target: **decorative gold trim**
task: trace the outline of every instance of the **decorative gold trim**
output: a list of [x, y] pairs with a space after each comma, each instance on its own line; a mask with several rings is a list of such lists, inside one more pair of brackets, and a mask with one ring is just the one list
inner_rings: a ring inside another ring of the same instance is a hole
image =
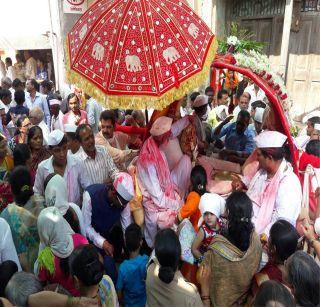
[[114, 95], [107, 95], [95, 85], [75, 71], [71, 69], [69, 56], [68, 43], [66, 45], [66, 70], [67, 80], [72, 84], [74, 84], [81, 88], [87, 93], [98, 101], [105, 104], [105, 108], [112, 109], [118, 108], [123, 109], [139, 109], [152, 108], [158, 110], [162, 110], [174, 101], [180, 99], [186, 94], [203, 84], [209, 77], [210, 68], [215, 56], [218, 46], [217, 39], [214, 37], [208, 50], [204, 65], [202, 70], [180, 84], [179, 88], [173, 88], [161, 96], [156, 96], [120, 95], [122, 96]]

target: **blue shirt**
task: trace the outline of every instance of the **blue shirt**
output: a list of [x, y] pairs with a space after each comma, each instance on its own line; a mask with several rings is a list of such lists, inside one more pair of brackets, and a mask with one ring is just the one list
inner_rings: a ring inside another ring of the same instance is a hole
[[225, 136], [225, 148], [228, 150], [232, 150], [241, 152], [250, 153], [249, 154], [253, 152], [256, 146], [255, 147], [254, 139], [255, 135], [253, 130], [248, 127], [244, 132], [244, 133], [239, 135], [236, 131], [236, 123], [231, 123], [223, 128], [218, 138], [223, 138], [221, 137]]
[[32, 101], [31, 97], [29, 93], [26, 93], [25, 100], [26, 105], [29, 110], [31, 111], [33, 108], [38, 107], [44, 112], [44, 120], [46, 123], [48, 127], [50, 127], [50, 123], [51, 117], [46, 97], [38, 92], [36, 92], [35, 99]]
[[124, 290], [124, 296], [125, 306], [136, 307], [144, 307], [146, 304], [146, 288], [145, 283], [147, 271], [148, 256], [144, 255], [142, 256], [140, 255], [132, 259], [126, 260], [120, 265], [119, 269], [118, 278], [116, 286], [117, 290]]

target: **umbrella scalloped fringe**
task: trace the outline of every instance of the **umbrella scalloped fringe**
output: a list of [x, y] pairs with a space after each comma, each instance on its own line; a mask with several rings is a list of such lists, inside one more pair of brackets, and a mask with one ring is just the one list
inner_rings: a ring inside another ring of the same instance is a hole
[[145, 96], [131, 95], [107, 95], [95, 85], [75, 71], [71, 69], [69, 55], [68, 45], [66, 42], [66, 73], [68, 81], [72, 84], [74, 84], [84, 90], [84, 92], [91, 96], [101, 103], [103, 102], [105, 106], [110, 109], [120, 108], [121, 109], [139, 109], [152, 108], [158, 110], [162, 110], [174, 101], [182, 98], [186, 94], [203, 84], [204, 84], [209, 77], [210, 68], [216, 53], [218, 45], [217, 43], [217, 39], [214, 37], [208, 50], [206, 58], [202, 70], [180, 84], [179, 88], [172, 88], [161, 96], [151, 96], [143, 95]]

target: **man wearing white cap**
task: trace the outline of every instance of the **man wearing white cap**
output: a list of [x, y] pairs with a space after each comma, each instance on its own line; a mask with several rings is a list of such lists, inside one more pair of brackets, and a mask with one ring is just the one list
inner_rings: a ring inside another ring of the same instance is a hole
[[130, 223], [130, 209], [127, 205], [134, 195], [134, 189], [132, 177], [127, 173], [121, 172], [117, 174], [113, 184], [93, 184], [88, 187], [83, 195], [83, 201], [82, 210], [84, 221], [84, 225], [88, 239], [99, 249], [104, 257], [104, 263], [107, 274], [116, 282], [116, 271], [113, 257], [119, 257], [124, 247], [123, 236], [123, 232]]
[[60, 109], [61, 103], [61, 101], [56, 97], [54, 97], [48, 101], [49, 103], [49, 108], [51, 116], [51, 121], [50, 126], [51, 124], [50, 131], [52, 131], [58, 129], [63, 131], [63, 124], [62, 120], [63, 118], [63, 114]]
[[204, 95], [198, 95], [195, 99], [191, 104], [192, 109], [194, 110], [195, 118], [195, 124], [198, 142], [198, 150], [203, 153], [208, 146], [206, 131], [207, 129], [208, 133], [208, 137], [210, 140], [211, 136], [211, 129], [210, 125], [206, 123], [206, 122], [208, 118], [208, 96]]
[[82, 150], [82, 148], [79, 141], [76, 136], [76, 134], [77, 126], [74, 124], [65, 124], [64, 126], [64, 130], [67, 137], [68, 143], [68, 152], [69, 154], [78, 155]]
[[253, 124], [254, 128], [254, 131], [256, 135], [260, 134], [262, 131], [262, 126], [264, 110], [263, 108], [256, 108], [253, 119], [254, 120]]
[[145, 210], [145, 237], [148, 245], [152, 248], [158, 228], [162, 228], [171, 227], [175, 220], [177, 212], [187, 191], [191, 170], [191, 159], [182, 153], [177, 137], [190, 123], [189, 117], [185, 117], [173, 123], [173, 119], [162, 115], [154, 122], [150, 131], [151, 136], [145, 142], [141, 150], [137, 163], [137, 172], [143, 198], [143, 203]]
[[65, 180], [67, 184], [68, 194], [68, 201], [80, 205], [81, 193], [89, 184], [89, 177], [83, 163], [72, 155], [68, 154], [67, 138], [61, 130], [54, 130], [49, 134], [48, 141], [49, 149], [51, 150], [52, 156], [48, 159], [41, 162], [38, 167], [35, 179], [34, 188], [34, 193], [44, 196], [44, 181], [49, 174], [54, 173], [61, 175]]
[[[247, 186], [247, 193], [253, 203], [253, 209], [254, 213], [253, 220], [257, 233], [269, 235], [269, 231], [274, 222], [280, 219], [285, 219], [295, 226], [299, 214], [301, 209], [302, 195], [301, 187], [299, 179], [293, 171], [291, 164], [285, 160], [284, 146], [288, 137], [276, 131], [264, 131], [254, 138], [258, 149], [257, 156], [259, 164], [259, 170]], [[233, 183], [233, 189], [239, 189], [246, 188], [244, 184], [237, 179]]]

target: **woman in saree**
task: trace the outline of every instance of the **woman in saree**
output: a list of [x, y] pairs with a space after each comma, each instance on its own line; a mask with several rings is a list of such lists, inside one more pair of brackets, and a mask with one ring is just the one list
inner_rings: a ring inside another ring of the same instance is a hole
[[26, 115], [20, 115], [16, 122], [16, 126], [17, 128], [14, 134], [14, 135], [8, 143], [8, 145], [9, 149], [13, 152], [14, 149], [17, 144], [21, 144], [26, 143], [28, 131], [32, 124], [29, 119]]
[[68, 261], [71, 254], [76, 247], [81, 245], [88, 244], [87, 239], [80, 234], [74, 232], [67, 221], [62, 216], [58, 208], [54, 207], [50, 207], [43, 209], [39, 216], [37, 223], [38, 230], [40, 241], [38, 257], [35, 267], [35, 273], [41, 282], [45, 283], [54, 284], [56, 283], [60, 285], [74, 296], [80, 296], [80, 294], [75, 287], [75, 285], [69, 271]]
[[33, 195], [32, 180], [28, 169], [24, 166], [17, 166], [12, 172], [9, 179], [14, 199], [14, 202], [8, 205], [1, 214], [1, 217], [7, 221], [11, 228], [13, 239], [21, 265], [22, 269], [27, 272], [33, 272], [33, 267], [37, 258], [39, 243], [39, 238], [37, 228], [37, 218], [40, 212], [44, 207], [44, 199], [41, 197]]
[[262, 283], [269, 280], [273, 280], [282, 283], [284, 283], [283, 279], [284, 263], [297, 249], [299, 236], [297, 230], [288, 221], [284, 220], [279, 220], [274, 223], [270, 230], [270, 234], [268, 242], [268, 256], [269, 260], [267, 264], [262, 268], [260, 272], [255, 274], [254, 277], [252, 287], [252, 292], [253, 296], [255, 296], [260, 287]]
[[98, 298], [99, 306], [106, 307], [114, 307], [119, 305], [117, 296], [114, 285], [110, 277], [104, 273], [104, 267], [102, 262], [100, 261], [99, 254], [93, 245], [88, 244], [76, 247], [69, 258], [69, 265], [71, 274], [76, 288], [80, 293], [82, 297], [93, 298]]
[[226, 202], [227, 226], [222, 235], [218, 235], [214, 237], [204, 258], [204, 263], [210, 266], [211, 270], [210, 293], [211, 303], [215, 306], [236, 306], [245, 303], [250, 289], [252, 279], [259, 267], [262, 251], [260, 240], [254, 229], [251, 219], [253, 212], [251, 199], [243, 192], [234, 192], [228, 198]]
[[38, 126], [34, 126], [29, 129], [27, 137], [27, 143], [29, 147], [31, 154], [31, 160], [29, 164], [31, 174], [34, 179], [39, 163], [40, 163], [44, 160], [48, 159], [51, 155], [47, 148], [43, 145], [43, 134], [41, 128]]

